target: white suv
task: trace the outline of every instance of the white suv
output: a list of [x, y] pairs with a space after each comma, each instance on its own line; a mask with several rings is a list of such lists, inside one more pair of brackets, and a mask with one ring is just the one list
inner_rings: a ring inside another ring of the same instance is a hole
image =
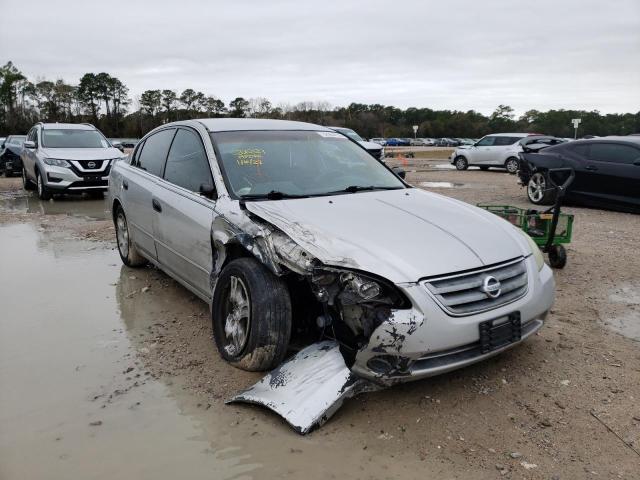
[[518, 153], [522, 151], [520, 140], [531, 135], [526, 133], [501, 133], [488, 135], [483, 137], [473, 145], [463, 146], [457, 147], [450, 157], [451, 163], [459, 170], [465, 170], [470, 166], [479, 166], [481, 170], [487, 170], [491, 167], [506, 168], [509, 173], [514, 174], [518, 171]]
[[55, 194], [91, 192], [101, 194], [107, 190], [109, 172], [113, 162], [123, 157], [123, 153], [114, 147], [94, 125], [86, 124], [37, 123], [28, 133], [21, 156], [23, 167], [23, 183], [26, 190], [36, 190], [40, 199], [47, 200]]

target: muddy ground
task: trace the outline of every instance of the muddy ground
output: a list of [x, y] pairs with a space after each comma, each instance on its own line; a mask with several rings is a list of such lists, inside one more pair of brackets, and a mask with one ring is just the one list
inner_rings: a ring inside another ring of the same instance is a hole
[[[221, 361], [213, 346], [207, 306], [160, 271], [150, 268], [134, 270], [122, 266], [115, 247], [113, 228], [101, 201], [82, 198], [41, 202], [21, 188], [18, 180], [0, 178], [0, 473], [1, 479], [76, 478], [418, 478], [531, 479], [638, 478], [640, 459], [640, 216], [572, 207], [565, 209], [577, 216], [567, 267], [556, 273], [558, 299], [544, 329], [522, 346], [481, 364], [429, 380], [404, 385], [351, 399], [325, 426], [303, 438], [297, 435], [278, 417], [255, 406], [224, 406], [226, 397], [260, 379], [260, 375], [239, 371]], [[465, 201], [528, 206], [515, 177], [499, 171], [455, 171], [437, 159], [392, 160], [406, 167], [411, 184]]]

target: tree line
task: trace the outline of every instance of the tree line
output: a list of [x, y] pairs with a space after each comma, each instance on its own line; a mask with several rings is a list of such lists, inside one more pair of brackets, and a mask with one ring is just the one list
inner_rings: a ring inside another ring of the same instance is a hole
[[91, 122], [110, 137], [140, 137], [153, 128], [166, 122], [195, 118], [224, 117], [244, 117], [286, 119], [335, 126], [344, 126], [354, 129], [364, 137], [412, 137], [414, 124], [419, 126], [418, 137], [463, 137], [478, 138], [489, 133], [513, 131], [522, 132], [535, 132], [566, 137], [573, 136], [572, 118], [581, 118], [580, 135], [624, 135], [640, 132], [640, 111], [633, 113], [602, 114], [597, 111], [569, 110], [528, 111], [517, 118], [510, 106], [500, 104], [490, 116], [474, 111], [439, 110], [412, 107], [405, 109], [377, 104], [352, 103], [345, 107], [333, 107], [327, 102], [308, 101], [295, 104], [283, 103], [276, 105], [266, 98], [235, 98], [227, 104], [219, 98], [188, 88], [180, 92], [169, 89], [145, 90], [133, 103], [126, 85], [121, 80], [105, 72], [84, 74], [75, 85], [60, 79], [54, 81], [43, 79], [30, 80], [10, 61], [0, 68], [0, 135], [23, 134], [36, 122]]

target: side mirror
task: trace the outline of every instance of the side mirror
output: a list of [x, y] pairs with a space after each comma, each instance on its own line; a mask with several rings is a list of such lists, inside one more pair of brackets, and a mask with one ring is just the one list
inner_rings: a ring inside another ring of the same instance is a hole
[[36, 145], [34, 141], [25, 141], [24, 144], [24, 148], [29, 149], [35, 149], [36, 147]]
[[406, 171], [401, 167], [395, 166], [397, 167], [392, 167], [392, 171], [399, 177], [402, 179], [405, 179], [406, 175]]
[[211, 200], [215, 200], [216, 196], [216, 191], [214, 186], [209, 184], [201, 184], [201, 185], [199, 189], [199, 194], [206, 198], [210, 199]]

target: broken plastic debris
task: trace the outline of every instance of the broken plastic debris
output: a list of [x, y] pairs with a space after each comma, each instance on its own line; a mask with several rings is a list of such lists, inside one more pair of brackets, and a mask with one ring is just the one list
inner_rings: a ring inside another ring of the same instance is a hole
[[281, 416], [300, 434], [305, 434], [314, 428], [322, 425], [338, 410], [345, 400], [362, 392], [378, 390], [379, 386], [352, 373], [346, 365], [336, 341], [322, 341], [306, 347], [290, 359], [269, 373], [253, 386], [229, 399], [226, 403], [240, 402], [261, 405], [270, 409]]

